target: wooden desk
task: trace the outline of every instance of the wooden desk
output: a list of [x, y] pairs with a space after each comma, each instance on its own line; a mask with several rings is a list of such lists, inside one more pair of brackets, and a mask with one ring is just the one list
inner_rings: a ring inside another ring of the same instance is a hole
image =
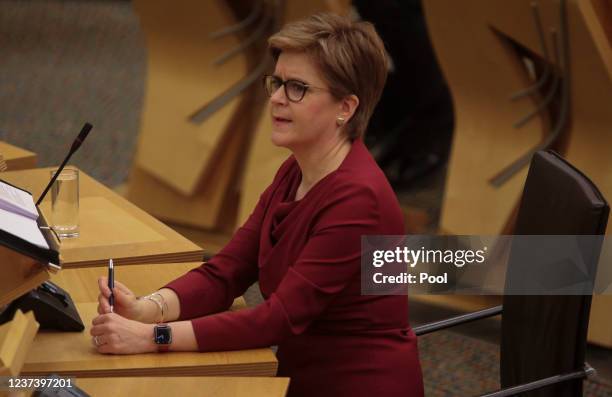
[[289, 383], [289, 378], [251, 377], [183, 377], [179, 378], [173, 377], [148, 378], [124, 378], [102, 379], [80, 378], [75, 381], [77, 386], [93, 396], [110, 396], [151, 397], [158, 396], [162, 397], [171, 396], [189, 396], [204, 395], [208, 397], [282, 397], [286, 395]]
[[26, 356], [34, 339], [39, 326], [32, 311], [24, 314], [19, 310], [17, 310], [12, 320], [0, 326], [0, 376], [17, 376], [20, 372]]
[[[104, 355], [97, 353], [92, 345], [89, 333], [92, 319], [96, 316], [98, 290], [97, 280], [100, 275], [105, 275], [108, 270], [104, 267], [90, 267], [92, 268], [64, 269], [51, 279], [70, 293], [86, 327], [82, 333], [63, 333], [40, 331], [36, 337], [23, 366], [22, 375], [57, 373], [63, 375], [95, 377], [124, 376], [216, 376], [221, 375], [250, 376], [275, 376], [277, 368], [277, 360], [270, 348], [228, 352], [149, 354], [122, 356]], [[198, 262], [193, 263], [117, 266], [115, 273], [116, 279], [128, 286], [135, 294], [142, 295], [153, 291], [198, 265]], [[244, 299], [240, 298], [234, 302], [233, 311], [245, 307]]]
[[36, 153], [12, 145], [2, 141], [0, 141], [0, 152], [6, 162], [8, 171], [27, 169], [36, 167], [37, 159]]
[[175, 352], [166, 354], [110, 355], [99, 354], [93, 346], [89, 332], [92, 320], [97, 314], [97, 303], [76, 303], [77, 309], [85, 325], [85, 331], [78, 333], [67, 333], [39, 331], [31, 347], [21, 371], [22, 376], [56, 373], [62, 376], [92, 377], [145, 376], [275, 376], [277, 368], [277, 361], [270, 348], [224, 352], [199, 353], [195, 352]]
[[[203, 256], [203, 249], [196, 245], [92, 178], [80, 170], [80, 235], [77, 239], [63, 239], [60, 250], [63, 267], [82, 267], [103, 265], [112, 257], [117, 264], [160, 263], [200, 261]], [[30, 191], [35, 198], [39, 197], [50, 178], [50, 168], [45, 168], [2, 173], [2, 178], [15, 185]], [[47, 218], [50, 219], [50, 193], [40, 206]]]
[[[199, 266], [202, 262], [189, 262], [187, 263], [157, 264], [141, 265], [115, 266], [115, 280], [119, 281], [128, 287], [138, 296], [146, 295], [160, 288], [167, 283], [177, 278], [192, 269]], [[106, 276], [108, 272], [108, 267], [94, 267], [71, 269], [64, 269], [51, 276], [51, 280], [62, 288], [69, 292], [74, 302], [86, 303], [97, 302], [98, 292], [98, 285], [97, 281], [100, 276]]]

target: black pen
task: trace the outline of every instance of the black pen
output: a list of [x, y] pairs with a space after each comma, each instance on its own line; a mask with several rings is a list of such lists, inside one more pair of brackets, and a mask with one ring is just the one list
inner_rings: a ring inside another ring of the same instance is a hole
[[114, 296], [113, 292], [114, 284], [114, 272], [113, 259], [109, 259], [108, 280], [108, 286], [111, 292], [109, 298], [110, 309], [111, 313], [114, 312]]

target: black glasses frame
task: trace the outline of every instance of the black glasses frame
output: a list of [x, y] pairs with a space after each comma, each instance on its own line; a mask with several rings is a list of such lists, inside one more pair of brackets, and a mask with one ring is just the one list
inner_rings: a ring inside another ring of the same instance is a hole
[[[302, 101], [304, 97], [309, 89], [314, 89], [325, 90], [325, 89], [317, 87], [312, 86], [299, 80], [294, 79], [282, 80], [280, 77], [272, 75], [265, 75], [262, 80], [264, 88], [268, 96], [270, 97], [281, 87], [283, 87], [286, 98], [290, 101], [296, 103]], [[293, 97], [289, 94], [290, 90], [287, 89], [288, 85], [293, 85], [299, 87], [301, 91], [301, 95], [297, 98]], [[271, 86], [267, 83], [273, 79], [280, 85], [275, 90], [271, 90]]]

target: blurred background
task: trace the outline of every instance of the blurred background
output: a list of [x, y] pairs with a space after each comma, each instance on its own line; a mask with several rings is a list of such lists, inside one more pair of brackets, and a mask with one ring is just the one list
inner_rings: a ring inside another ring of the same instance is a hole
[[[559, 0], [541, 1], [536, 9], [530, 1], [358, 0], [203, 0], [157, 1], [133, 0], [0, 0], [0, 140], [35, 153], [35, 166], [44, 167], [60, 163], [84, 122], [92, 122], [94, 129], [71, 163], [205, 248], [208, 256], [214, 255], [246, 217], [288, 153], [271, 145], [261, 76], [273, 67], [265, 48], [266, 38], [283, 24], [323, 10], [373, 22], [385, 42], [392, 66], [385, 91], [368, 128], [366, 143], [391, 182], [403, 208], [408, 233], [473, 234], [510, 234], [526, 173], [525, 164], [507, 168], [544, 141], [586, 172], [608, 198], [612, 197], [612, 117], [608, 109], [612, 100], [612, 5], [604, 0], [569, 1], [566, 8], [570, 29], [561, 24]], [[499, 387], [499, 320], [493, 319], [420, 338], [420, 348], [428, 396], [472, 395]], [[586, 396], [612, 396], [612, 327], [606, 315], [599, 315], [601, 333], [589, 335], [588, 360], [600, 373], [585, 384]], [[499, 303], [499, 297], [455, 297], [412, 299], [410, 319], [417, 324]], [[601, 298], [594, 306], [601, 313], [609, 313], [612, 303]], [[250, 305], [261, 301], [255, 286], [246, 296]]]

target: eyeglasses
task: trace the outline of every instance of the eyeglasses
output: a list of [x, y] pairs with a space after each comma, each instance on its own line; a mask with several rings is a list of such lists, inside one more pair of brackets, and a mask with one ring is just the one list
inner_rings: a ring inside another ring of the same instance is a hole
[[279, 77], [272, 75], [265, 75], [263, 81], [264, 87], [269, 97], [271, 97], [282, 85], [284, 88], [285, 95], [290, 102], [300, 102], [304, 97], [306, 93], [309, 89], [317, 89], [326, 91], [325, 89], [312, 86], [298, 80], [292, 79], [284, 81]]

